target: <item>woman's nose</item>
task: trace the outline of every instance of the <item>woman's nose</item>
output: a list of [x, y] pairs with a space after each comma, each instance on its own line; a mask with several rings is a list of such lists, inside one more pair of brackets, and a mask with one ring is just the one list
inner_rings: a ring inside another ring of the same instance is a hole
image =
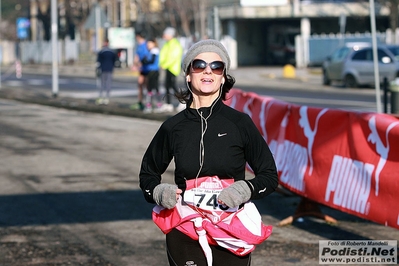
[[204, 70], [204, 73], [212, 73], [212, 70], [210, 66], [208, 64]]

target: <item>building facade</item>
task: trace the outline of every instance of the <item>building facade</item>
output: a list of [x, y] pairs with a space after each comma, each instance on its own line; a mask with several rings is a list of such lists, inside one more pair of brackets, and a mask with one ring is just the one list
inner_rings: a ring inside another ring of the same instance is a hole
[[[360, 33], [370, 32], [370, 10], [369, 1], [339, 0], [324, 0], [320, 1], [302, 0], [203, 0], [199, 1], [185, 0], [58, 0], [60, 26], [71, 25], [71, 17], [77, 19], [74, 23], [75, 31], [80, 39], [89, 40], [88, 31], [82, 27], [92, 7], [98, 4], [106, 14], [110, 27], [122, 27], [145, 28], [154, 36], [160, 36], [165, 26], [173, 26], [177, 28], [180, 35], [196, 40], [209, 37], [221, 40], [227, 40], [237, 66], [295, 63], [295, 35], [308, 36], [313, 34]], [[37, 18], [39, 9], [45, 10], [50, 4], [50, 0], [30, 0], [31, 6], [31, 20], [32, 40], [38, 40], [40, 32], [40, 22]], [[376, 2], [375, 11], [377, 31], [384, 32], [390, 27], [389, 22], [390, 8]], [[72, 15], [75, 11], [87, 16]]]
[[[214, 0], [215, 5], [213, 9], [217, 14], [219, 29], [214, 28], [213, 33], [216, 38], [227, 36], [236, 41], [237, 51], [237, 64], [241, 66], [248, 65], [260, 65], [292, 63], [294, 59], [295, 35], [308, 36], [314, 34], [358, 33], [371, 32], [370, 21], [370, 12], [369, 1], [320, 1], [256, 0], [252, 1], [244, 0]], [[389, 19], [390, 9], [385, 6], [381, 6], [377, 4], [375, 10], [377, 31], [384, 32], [389, 28]]]

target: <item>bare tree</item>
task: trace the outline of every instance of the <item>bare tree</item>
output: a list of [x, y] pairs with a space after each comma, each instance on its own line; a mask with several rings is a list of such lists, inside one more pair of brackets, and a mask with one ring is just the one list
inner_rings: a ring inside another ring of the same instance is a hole
[[43, 27], [44, 37], [43, 35], [44, 40], [49, 41], [51, 38], [51, 6], [48, 0], [47, 2], [41, 1], [37, 6], [36, 14], [38, 21], [39, 19], [42, 23]]
[[[382, 6], [386, 6], [388, 7], [390, 11], [389, 18], [389, 27], [392, 31], [394, 35], [395, 34], [397, 27], [398, 29], [399, 23], [398, 17], [399, 15], [399, 0], [377, 0], [378, 4], [379, 4]], [[398, 39], [395, 36], [394, 40]]]
[[86, 20], [89, 15], [90, 8], [91, 6], [90, 1], [65, 0], [64, 7], [64, 15], [65, 23], [63, 31], [64, 36], [68, 36], [72, 39], [75, 39], [75, 30], [82, 30], [83, 24]]
[[390, 17], [389, 15], [390, 23], [390, 28], [391, 28], [394, 33], [397, 27], [398, 29], [398, 17], [399, 13], [398, 10], [399, 0], [389, 0], [390, 10]]
[[[82, 26], [89, 14], [91, 7], [93, 3], [93, 0], [62, 0], [58, 2], [59, 21], [58, 24], [60, 28], [59, 30], [60, 38], [64, 38], [68, 35], [73, 40], [75, 36], [75, 30], [77, 29], [81, 30]], [[42, 1], [33, 0], [30, 4], [35, 4], [36, 9], [35, 11], [37, 19], [42, 22], [44, 35], [43, 38], [47, 41], [51, 39], [51, 5], [50, 0]]]
[[[160, 32], [167, 26], [171, 26], [182, 30], [183, 35], [188, 37], [192, 36], [191, 28], [192, 24], [195, 20], [195, 14], [199, 9], [199, 2], [202, 1], [194, 0], [168, 0], [160, 1], [164, 5], [160, 6], [160, 10], [151, 10], [151, 3], [153, 3], [153, 0], [141, 0], [136, 2], [139, 10], [142, 17], [138, 21], [139, 26], [150, 23], [150, 27], [153, 27], [156, 31]], [[151, 17], [154, 18], [154, 13], [156, 18], [157, 19], [151, 19]], [[144, 25], [144, 27], [148, 27], [148, 25]]]
[[165, 9], [167, 12], [167, 17], [169, 18], [171, 26], [177, 27], [179, 23], [185, 36], [189, 37], [192, 35], [190, 28], [191, 21], [194, 21], [194, 17], [195, 11], [197, 11], [199, 7], [197, 3], [201, 1], [189, 0], [166, 0], [164, 4], [165, 4]]

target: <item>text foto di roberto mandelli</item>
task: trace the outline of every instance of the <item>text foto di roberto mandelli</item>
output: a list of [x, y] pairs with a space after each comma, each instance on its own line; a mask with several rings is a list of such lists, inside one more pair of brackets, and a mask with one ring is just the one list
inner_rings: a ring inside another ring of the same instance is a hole
[[352, 264], [365, 263], [372, 264], [377, 263], [396, 264], [397, 252], [397, 240], [343, 240], [333, 241], [321, 240], [319, 243], [319, 262], [323, 264], [327, 262], [332, 263], [343, 263]]

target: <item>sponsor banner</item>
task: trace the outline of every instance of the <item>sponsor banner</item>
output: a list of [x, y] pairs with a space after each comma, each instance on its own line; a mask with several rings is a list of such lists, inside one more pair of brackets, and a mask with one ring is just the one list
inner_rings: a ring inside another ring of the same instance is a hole
[[397, 240], [321, 240], [319, 243], [319, 264], [338, 264], [342, 265], [349, 264], [359, 264], [363, 265], [368, 264], [397, 264]]
[[134, 46], [134, 29], [132, 28], [128, 28], [112, 27], [108, 29], [108, 34], [109, 44], [110, 48], [115, 49], [125, 49], [130, 48]]
[[260, 96], [254, 93], [249, 93], [233, 88], [229, 93], [226, 104], [249, 115], [255, 123], [274, 155], [278, 169], [280, 184], [291, 191], [302, 196], [331, 207], [387, 226], [399, 228], [399, 119], [391, 115], [365, 112], [354, 112], [324, 108], [316, 108], [291, 104], [271, 98]]

